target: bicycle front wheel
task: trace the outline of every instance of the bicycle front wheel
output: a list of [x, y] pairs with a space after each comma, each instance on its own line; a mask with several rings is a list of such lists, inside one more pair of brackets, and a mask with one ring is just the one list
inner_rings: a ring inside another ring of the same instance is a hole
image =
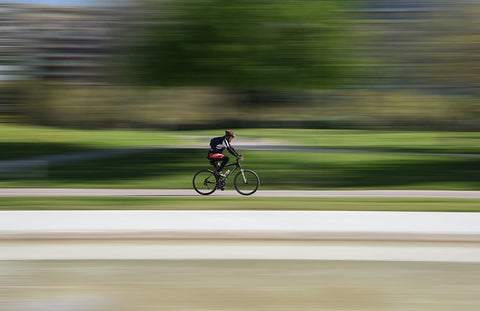
[[216, 189], [217, 181], [216, 177], [213, 171], [205, 169], [206, 170], [201, 170], [196, 173], [193, 178], [193, 186], [196, 192], [202, 195], [209, 195], [213, 193]]
[[255, 172], [251, 170], [245, 169], [236, 174], [236, 175], [234, 179], [234, 186], [237, 191], [238, 192], [243, 195], [250, 195], [256, 192], [259, 186], [260, 182], [259, 178]]

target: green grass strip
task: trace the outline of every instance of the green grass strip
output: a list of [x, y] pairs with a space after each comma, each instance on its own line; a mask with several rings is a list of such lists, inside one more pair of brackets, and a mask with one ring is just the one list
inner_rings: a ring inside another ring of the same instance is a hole
[[[0, 159], [9, 159], [94, 150], [100, 149], [187, 145], [198, 144], [207, 147], [210, 137], [223, 135], [223, 129], [203, 131], [132, 130], [130, 129], [92, 130], [69, 129], [41, 126], [0, 123]], [[237, 129], [236, 133], [238, 138], [233, 144], [238, 141], [254, 139], [271, 143], [332, 149], [352, 149], [386, 151], [415, 152], [460, 153], [480, 153], [480, 132], [400, 131], [350, 130], [298, 129]]]
[[443, 212], [480, 212], [480, 199], [433, 199], [411, 198], [285, 198], [245, 197], [196, 197], [59, 197], [0, 197], [0, 210], [4, 211], [11, 210], [320, 210], [361, 211], [420, 211]]
[[[260, 189], [308, 189], [312, 190], [329, 189], [389, 189], [448, 190], [480, 190], [480, 158], [465, 158], [386, 154], [359, 154], [257, 151], [239, 150], [246, 157], [242, 163], [243, 167], [257, 172], [261, 181]], [[48, 187], [71, 188], [134, 188], [157, 189], [192, 189], [192, 178], [196, 171], [211, 167], [206, 159], [206, 150], [185, 149], [181, 151], [173, 150], [153, 151], [124, 155], [110, 158], [35, 167], [31, 170], [5, 177], [0, 176], [0, 187]], [[227, 189], [233, 190], [233, 181], [231, 177], [227, 183]]]

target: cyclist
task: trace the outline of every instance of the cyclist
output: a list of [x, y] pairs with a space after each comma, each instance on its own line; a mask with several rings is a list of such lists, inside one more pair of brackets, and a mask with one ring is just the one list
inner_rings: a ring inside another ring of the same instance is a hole
[[[216, 173], [221, 176], [225, 177], [221, 172], [222, 170], [229, 161], [229, 157], [223, 154], [223, 151], [226, 149], [233, 155], [241, 160], [243, 158], [230, 144], [234, 137], [235, 137], [234, 133], [230, 130], [226, 130], [224, 136], [211, 139], [210, 144], [210, 149], [207, 157], [212, 165], [216, 168]], [[220, 160], [222, 162], [219, 164]]]

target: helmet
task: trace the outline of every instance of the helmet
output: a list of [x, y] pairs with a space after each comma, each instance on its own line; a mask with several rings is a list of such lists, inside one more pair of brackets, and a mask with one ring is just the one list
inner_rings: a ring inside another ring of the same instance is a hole
[[225, 131], [225, 136], [228, 137], [235, 137], [234, 133], [232, 132], [234, 131], [228, 130]]

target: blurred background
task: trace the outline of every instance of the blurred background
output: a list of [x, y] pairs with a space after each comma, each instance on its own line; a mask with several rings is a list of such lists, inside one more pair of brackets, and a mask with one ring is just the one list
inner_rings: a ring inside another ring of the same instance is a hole
[[[360, 188], [403, 188], [471, 190], [479, 188], [480, 90], [479, 85], [480, 1], [403, 0], [351, 1], [279, 1], [213, 0], [123, 0], [119, 1], [41, 0], [1, 0], [0, 5], [0, 132], [0, 160], [25, 159], [29, 161], [0, 163], [0, 186], [52, 186], [190, 188], [192, 173], [206, 165], [205, 152], [211, 137], [221, 136], [226, 128], [236, 131], [235, 144], [248, 161], [248, 168], [261, 171], [262, 187], [279, 189]], [[68, 161], [60, 158], [42, 158], [49, 155], [109, 149], [129, 149], [130, 156], [96, 153], [95, 158], [88, 153]], [[400, 154], [387, 156], [384, 151], [474, 154], [466, 158]], [[280, 149], [259, 151], [246, 148], [252, 146], [293, 145], [303, 147], [301, 159], [291, 150]], [[375, 154], [319, 153], [320, 148], [366, 150]], [[180, 145], [194, 148], [180, 153], [176, 150], [138, 149]]]
[[9, 121], [79, 128], [105, 128], [132, 127], [172, 129], [193, 129], [231, 127], [357, 128], [455, 130], [477, 131], [480, 126], [480, 55], [480, 2], [473, 0], [445, 1], [441, 0], [313, 1], [246, 1], [196, 0], [119, 0], [115, 1], [1, 0], [0, 5], [0, 115], [3, 122]]
[[[377, 189], [480, 190], [480, 0], [342, 0], [0, 0], [0, 187], [191, 189], [192, 174], [209, 165], [205, 158], [209, 139], [229, 128], [236, 132], [235, 146], [245, 157], [245, 167], [257, 171], [262, 182], [261, 189]], [[0, 311], [61, 310], [253, 310], [479, 310], [479, 263], [394, 261], [260, 260], [33, 260], [51, 251], [37, 236], [32, 240], [0, 236], [0, 247], [13, 248], [31, 243], [35, 249], [22, 260], [0, 260]], [[302, 209], [450, 211], [479, 212], [479, 199], [392, 199], [248, 198], [212, 198], [119, 197], [85, 198], [0, 198], [0, 210], [101, 209]], [[81, 240], [65, 240], [60, 236], [51, 239], [50, 244], [81, 246]], [[464, 244], [478, 248], [478, 239]], [[371, 245], [372, 241], [357, 241], [357, 245]], [[102, 241], [91, 240], [96, 247], [103, 247]], [[424, 241], [417, 248], [426, 251]], [[199, 247], [199, 254], [210, 249]], [[167, 147], [182, 145], [182, 150]], [[104, 243], [119, 244], [114, 239]], [[154, 246], [158, 240], [147, 241]]]

